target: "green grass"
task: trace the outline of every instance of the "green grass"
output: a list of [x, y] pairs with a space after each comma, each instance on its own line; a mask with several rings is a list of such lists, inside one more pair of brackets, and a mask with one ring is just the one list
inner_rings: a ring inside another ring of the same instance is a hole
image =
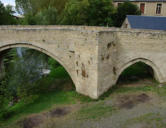
[[60, 66], [58, 67], [54, 69], [53, 68], [50, 74], [51, 77], [58, 78], [70, 78], [69, 74], [67, 72], [64, 68], [65, 67]]
[[[21, 101], [9, 109], [8, 110], [10, 114], [11, 114], [9, 119], [8, 117], [8, 120], [2, 120], [1, 119], [0, 124], [9, 125], [13, 122], [17, 121], [18, 120], [27, 115], [35, 113], [39, 113], [43, 111], [46, 111], [52, 108], [53, 106], [58, 105], [63, 105], [74, 104], [79, 102], [84, 103], [94, 102], [94, 104], [93, 105], [85, 106], [79, 110], [77, 114], [77, 118], [80, 119], [97, 119], [102, 117], [108, 114], [110, 115], [115, 109], [111, 106], [107, 106], [103, 104], [102, 100], [103, 100], [111, 95], [111, 94], [116, 93], [125, 93], [141, 91], [145, 92], [150, 91], [156, 92], [158, 95], [166, 97], [166, 86], [161, 87], [163, 88], [158, 88], [156, 82], [154, 86], [134, 87], [121, 87], [116, 85], [114, 86], [97, 100], [93, 100], [88, 97], [78, 94], [74, 89], [66, 91], [63, 90], [64, 86], [63, 87], [63, 82], [56, 85], [61, 86], [60, 88], [56, 88], [56, 90], [52, 91], [49, 90], [50, 85], [57, 81], [54, 80], [57, 79], [63, 79], [71, 80], [70, 77], [63, 67], [60, 66], [55, 69], [53, 69], [50, 75], [39, 82], [41, 85], [40, 87], [43, 92], [44, 89], [45, 93], [41, 93], [37, 96], [39, 97], [31, 103], [27, 104], [24, 103], [24, 101]], [[45, 91], [47, 89], [50, 91]], [[130, 74], [128, 70], [128, 74]]]
[[78, 117], [76, 118], [80, 120], [83, 119], [98, 119], [107, 115], [111, 116], [109, 115], [113, 113], [112, 112], [116, 110], [114, 107], [110, 106], [103, 105], [105, 104], [102, 102], [99, 103], [91, 105], [93, 104], [88, 105], [90, 106], [87, 105], [81, 108], [78, 112], [76, 116]]
[[29, 104], [24, 104], [24, 102], [22, 101], [17, 104], [9, 109], [8, 111], [13, 113], [12, 114], [11, 117], [6, 121], [4, 121], [4, 123], [8, 123], [18, 119], [21, 117], [29, 114], [42, 112], [42, 111], [50, 109], [50, 108], [54, 106], [52, 105], [65, 104], [74, 104], [76, 101], [75, 97], [76, 93], [75, 91], [66, 92], [60, 91], [62, 92], [51, 92], [44, 94], [39, 95], [38, 99], [36, 99], [33, 103]]
[[55, 91], [53, 92], [46, 93], [44, 94], [40, 94], [38, 98], [32, 103], [28, 104], [24, 104], [24, 102], [22, 101], [12, 107], [8, 110], [11, 114], [11, 117], [6, 120], [1, 120], [0, 122], [4, 124], [4, 125], [9, 124], [10, 124], [15, 121], [20, 119], [22, 117], [26, 116], [30, 114], [37, 113], [51, 109], [53, 106], [58, 105], [65, 105], [74, 104], [78, 102], [84, 103], [82, 102], [87, 102], [94, 101], [87, 97], [83, 96], [79, 94], [75, 91]]
[[[2, 112], [0, 115], [0, 125], [1, 123], [5, 125], [8, 124], [10, 124], [15, 121], [20, 119], [21, 118], [30, 114], [37, 113], [51, 109], [53, 106], [58, 105], [74, 104], [78, 102], [82, 102], [81, 103], [85, 102], [89, 102], [94, 101], [89, 98], [90, 97], [80, 95], [76, 92], [74, 87], [69, 87], [69, 89], [65, 90], [65, 88], [68, 88], [68, 87], [65, 87], [65, 83], [68, 82], [70, 83], [71, 81], [70, 77], [63, 67], [60, 66], [53, 70], [49, 76], [45, 77], [36, 83], [37, 84], [39, 85], [40, 89], [38, 94], [34, 95], [38, 97], [30, 102], [21, 101], [13, 106], [7, 109], [7, 112], [5, 113], [7, 116], [6, 120], [5, 121], [3, 117], [2, 119]], [[72, 85], [67, 85], [69, 86], [73, 85], [71, 84]]]
[[124, 87], [116, 85], [115, 85], [111, 88], [98, 99], [103, 100], [108, 97], [112, 94], [119, 93], [126, 93], [131, 92], [144, 91], [144, 92], [151, 91], [156, 91], [154, 90], [158, 87], [156, 86], [150, 86], [136, 87]]
[[79, 111], [78, 115], [78, 119], [97, 119], [107, 114], [111, 114], [114, 109], [114, 108], [110, 106], [106, 106], [101, 102], [110, 95], [114, 93], [127, 93], [141, 91], [145, 92], [150, 91], [151, 91], [155, 92], [161, 96], [166, 96], [166, 87], [159, 88], [156, 86], [133, 87], [121, 87], [115, 86], [97, 100], [93, 100], [88, 97], [80, 95], [75, 91], [74, 90], [66, 91], [61, 90], [57, 91], [40, 94], [39, 96], [33, 103], [29, 104], [24, 104], [24, 102], [20, 102], [8, 110], [12, 112], [12, 116], [7, 120], [6, 121], [2, 121], [3, 124], [10, 124], [15, 121], [20, 119], [20, 118], [28, 115], [34, 113], [38, 113], [51, 109], [53, 106], [58, 105], [63, 105], [74, 104], [79, 102], [84, 103], [89, 103], [94, 102], [95, 105], [86, 106]]
[[99, 100], [103, 100], [113, 94], [123, 93], [138, 92], [140, 91], [145, 92], [153, 92], [157, 94], [159, 94], [157, 95], [163, 98], [166, 98], [166, 84], [165, 84], [161, 87], [159, 87], [159, 84], [155, 82], [154, 81], [153, 85], [143, 86], [137, 87], [139, 86], [135, 87], [125, 87], [117, 85], [115, 85], [111, 88], [99, 98]]
[[[53, 106], [58, 105], [65, 105], [74, 104], [79, 102], [84, 103], [88, 103], [78, 111], [77, 115], [77, 119], [81, 119], [79, 120], [86, 119], [98, 119], [107, 115], [108, 113], [109, 115], [112, 114], [115, 110], [115, 108], [114, 107], [105, 105], [103, 101], [102, 100], [112, 93], [125, 93], [141, 91], [145, 92], [148, 91], [152, 91], [162, 96], [166, 96], [166, 87], [159, 88], [156, 86], [146, 86], [142, 87], [119, 87], [111, 89], [105, 94], [104, 98], [100, 98], [100, 99], [96, 101], [89, 98], [90, 97], [83, 96], [79, 94], [75, 91], [63, 91], [61, 90], [38, 95], [40, 96], [32, 103], [30, 104], [24, 104], [24, 102], [20, 102], [11, 108], [10, 109], [9, 111], [13, 112], [11, 117], [7, 120], [6, 121], [4, 120], [0, 122], [5, 125], [9, 125], [14, 122], [30, 114], [37, 113], [39, 113], [43, 111], [46, 111], [52, 108]], [[90, 103], [93, 102], [93, 104]]]
[[132, 124], [140, 123], [144, 123], [147, 124], [147, 127], [152, 127], [156, 126], [158, 128], [165, 128], [166, 124], [163, 117], [160, 115], [156, 113], [148, 113], [144, 115], [141, 115], [141, 116], [131, 119], [129, 119], [124, 126], [128, 126]]

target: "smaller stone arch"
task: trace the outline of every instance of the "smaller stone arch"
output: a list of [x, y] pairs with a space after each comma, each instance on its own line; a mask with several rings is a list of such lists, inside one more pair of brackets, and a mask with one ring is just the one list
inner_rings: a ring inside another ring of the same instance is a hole
[[129, 67], [134, 64], [138, 62], [142, 62], [146, 64], [152, 68], [154, 73], [154, 77], [158, 82], [162, 83], [163, 79], [162, 81], [163, 76], [160, 71], [159, 67], [156, 66], [158, 65], [156, 65], [151, 61], [149, 59], [141, 58], [135, 58], [137, 59], [132, 59], [132, 60], [126, 63], [119, 69], [116, 79], [116, 84], [122, 72]]

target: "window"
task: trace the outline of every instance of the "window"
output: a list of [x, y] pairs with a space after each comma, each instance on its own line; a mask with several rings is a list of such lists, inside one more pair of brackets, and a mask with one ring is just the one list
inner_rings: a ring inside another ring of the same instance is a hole
[[161, 10], [162, 4], [157, 4], [156, 10], [156, 14], [161, 14]]
[[145, 7], [145, 3], [141, 3], [140, 6], [141, 14], [144, 14]]

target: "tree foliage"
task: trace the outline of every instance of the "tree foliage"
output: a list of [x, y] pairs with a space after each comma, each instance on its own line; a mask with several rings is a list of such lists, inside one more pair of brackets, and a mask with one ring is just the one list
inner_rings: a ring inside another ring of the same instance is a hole
[[117, 9], [117, 11], [114, 15], [114, 24], [116, 27], [120, 27], [124, 21], [126, 17], [126, 15], [140, 15], [141, 13], [138, 7], [136, 6], [138, 5], [135, 5], [130, 2], [124, 2], [124, 3], [119, 5]]
[[60, 19], [60, 24], [72, 24], [76, 25], [85, 24], [86, 18], [86, 13], [85, 11], [88, 6], [89, 5], [88, 0], [70, 0], [66, 5], [63, 13], [61, 18]]
[[84, 25], [101, 26], [111, 26], [112, 24], [112, 18], [111, 18], [114, 11], [114, 6], [113, 8], [112, 1], [110, 0], [70, 0], [66, 5], [62, 16], [60, 20], [60, 24], [75, 25]]
[[50, 7], [48, 8], [46, 10], [46, 8], [42, 10], [35, 15], [34, 15], [31, 13], [26, 14], [23, 20], [22, 19], [22, 24], [25, 25], [55, 25], [57, 22], [57, 12], [56, 8], [52, 7]]
[[8, 98], [9, 96], [11, 100], [10, 101], [14, 103], [15, 102], [16, 102], [20, 99], [29, 99], [33, 98], [30, 96], [35, 96], [38, 91], [38, 85], [35, 83], [42, 78], [42, 69], [47, 67], [47, 64], [45, 60], [48, 60], [48, 56], [39, 52], [29, 49], [27, 49], [23, 48], [22, 51], [21, 55], [19, 55], [17, 49], [12, 49], [7, 52], [4, 58], [5, 69], [6, 73], [4, 78], [3, 79], [0, 84], [0, 99], [4, 99], [4, 100], [1, 101], [0, 105], [4, 104], [5, 99], [2, 97], [4, 97], [5, 94], [8, 94]]
[[39, 0], [16, 0], [16, 7], [18, 11], [23, 13], [25, 17], [24, 20], [23, 24], [38, 25], [36, 24], [43, 25], [52, 25], [56, 24], [67, 25], [79, 25], [98, 26], [113, 26], [120, 27], [125, 19], [126, 15], [139, 15], [140, 13], [138, 7], [130, 2], [126, 2], [115, 8], [112, 3], [112, 0]]
[[58, 13], [61, 13], [65, 5], [65, 3], [69, 0], [17, 0], [15, 1], [16, 3], [16, 7], [17, 11], [21, 14], [26, 14], [24, 15], [30, 14], [34, 15], [38, 13], [39, 12], [44, 9], [48, 9], [49, 7], [53, 7], [57, 9]]
[[5, 81], [2, 81], [0, 84], [0, 113], [3, 109], [4, 111], [4, 108], [7, 106], [5, 106], [8, 101], [8, 100], [10, 96], [8, 93], [7, 87], [7, 83], [6, 85]]
[[9, 6], [9, 5], [5, 7], [1, 2], [0, 0], [0, 25], [4, 25], [15, 24], [17, 23], [15, 18], [13, 16], [14, 11], [12, 10], [12, 6]]
[[57, 12], [56, 8], [52, 7], [47, 8], [49, 9], [44, 9], [39, 12], [35, 17], [36, 17], [36, 24], [43, 25], [52, 25], [56, 24], [57, 20]]

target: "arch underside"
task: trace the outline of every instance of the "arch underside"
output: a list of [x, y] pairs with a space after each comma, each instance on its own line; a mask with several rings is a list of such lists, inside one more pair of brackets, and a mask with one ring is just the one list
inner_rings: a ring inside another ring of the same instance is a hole
[[116, 79], [116, 83], [117, 82], [119, 78], [123, 71], [132, 65], [138, 62], [142, 62], [146, 64], [152, 68], [154, 73], [154, 77], [158, 82], [163, 83], [163, 76], [160, 71], [159, 67], [156, 66], [158, 65], [156, 65], [151, 61], [149, 59], [141, 58], [135, 58], [137, 59], [132, 59], [132, 60], [124, 64], [123, 65], [120, 69]]
[[75, 84], [74, 78], [72, 73], [70, 72], [68, 67], [62, 59], [61, 59], [53, 53], [52, 53], [45, 49], [35, 45], [31, 43], [32, 44], [28, 43], [15, 43], [13, 44], [8, 44], [0, 47], [0, 52], [1, 52], [8, 49], [13, 48], [21, 47], [33, 49], [43, 53], [53, 58], [54, 59], [63, 66], [70, 76], [74, 84]]

